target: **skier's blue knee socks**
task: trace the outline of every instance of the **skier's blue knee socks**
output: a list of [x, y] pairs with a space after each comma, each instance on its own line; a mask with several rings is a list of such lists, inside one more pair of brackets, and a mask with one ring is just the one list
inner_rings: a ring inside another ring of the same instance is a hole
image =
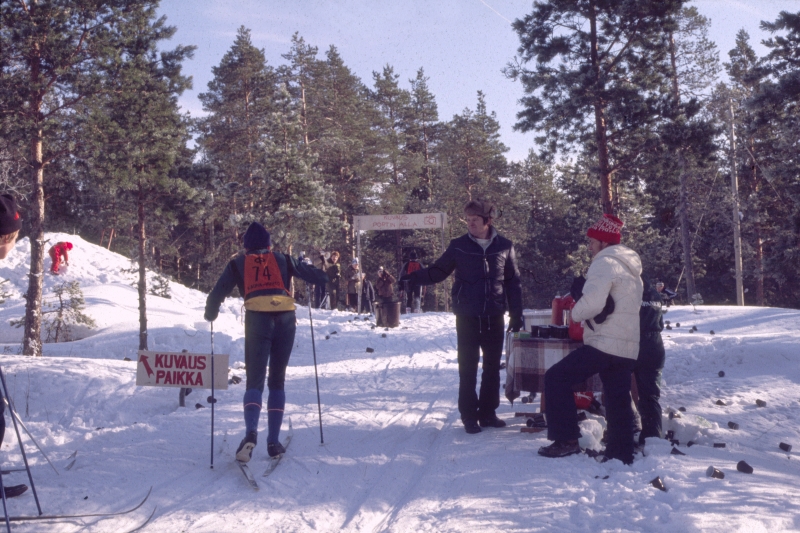
[[285, 402], [285, 392], [282, 390], [270, 390], [268, 396], [268, 432], [267, 443], [279, 443], [279, 435], [283, 417]]
[[246, 389], [243, 400], [245, 427], [246, 433], [257, 432], [258, 428], [260, 413], [262, 406], [262, 392], [257, 389]]

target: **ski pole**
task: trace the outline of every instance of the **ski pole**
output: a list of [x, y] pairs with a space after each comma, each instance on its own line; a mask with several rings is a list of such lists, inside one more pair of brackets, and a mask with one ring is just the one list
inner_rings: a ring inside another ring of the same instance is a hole
[[319, 382], [318, 377], [316, 355], [312, 313], [311, 306], [309, 302], [309, 315], [311, 334], [312, 346], [312, 350], [315, 372], [316, 391], [317, 395], [320, 432], [321, 445], [324, 445], [323, 431], [321, 415], [321, 404], [319, 388]]
[[[16, 418], [12, 415], [12, 420], [19, 445], [24, 464], [27, 471], [28, 477], [34, 497], [39, 515], [41, 515], [42, 511], [28, 462]], [[12, 401], [9, 395], [7, 386], [3, 372], [0, 366], [0, 381], [4, 395], [7, 400], [10, 412], [14, 413], [15, 409]], [[5, 505], [5, 490], [3, 487], [3, 499]]]
[[210, 467], [212, 470], [214, 467], [214, 422], [215, 406], [216, 400], [214, 396], [215, 392], [214, 383], [215, 374], [214, 367], [214, 337], [213, 322], [212, 320], [210, 329], [211, 335], [211, 395], [208, 399], [209, 403], [211, 403], [211, 444]]

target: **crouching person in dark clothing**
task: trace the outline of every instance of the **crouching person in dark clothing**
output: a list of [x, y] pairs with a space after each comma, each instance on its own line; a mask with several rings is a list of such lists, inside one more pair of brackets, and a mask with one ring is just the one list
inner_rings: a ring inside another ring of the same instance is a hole
[[294, 341], [296, 325], [294, 301], [289, 295], [290, 278], [295, 276], [315, 285], [324, 284], [329, 280], [324, 272], [284, 254], [271, 252], [270, 234], [261, 224], [254, 222], [248, 228], [244, 236], [244, 252], [230, 261], [207, 299], [204, 318], [213, 322], [217, 317], [222, 302], [237, 286], [245, 301], [245, 346], [246, 388], [243, 401], [244, 405], [245, 435], [236, 452], [236, 460], [249, 462], [256, 443], [265, 379], [268, 387], [268, 425], [267, 448], [270, 458], [286, 452], [278, 440], [285, 403], [284, 383], [286, 370]]
[[584, 322], [584, 344], [547, 370], [545, 377], [546, 417], [548, 428], [548, 439], [556, 442], [539, 449], [538, 454], [548, 457], [560, 457], [581, 452], [578, 441], [581, 434], [573, 395], [572, 386], [599, 372], [603, 384], [607, 410], [608, 438], [605, 457], [620, 460], [627, 465], [633, 463], [633, 414], [630, 392], [631, 376], [639, 351], [639, 316], [643, 287], [641, 279], [641, 260], [636, 252], [620, 244], [622, 221], [612, 215], [607, 214], [587, 231], [590, 252], [593, 258], [582, 287], [577, 282], [571, 291], [576, 303], [572, 310], [572, 320]]
[[[413, 286], [434, 284], [443, 281], [453, 272], [455, 278], [452, 289], [453, 312], [456, 316], [457, 344], [460, 381], [458, 403], [461, 418], [467, 433], [480, 433], [481, 427], [502, 427], [507, 424], [495, 415], [499, 402], [500, 380], [500, 365], [504, 336], [504, 316], [507, 306], [511, 317], [509, 329], [517, 332], [522, 326], [521, 283], [513, 243], [498, 234], [492, 225], [495, 208], [486, 202], [470, 201], [464, 211], [469, 233], [451, 241], [443, 255], [428, 267], [402, 276], [400, 282], [408, 281]], [[483, 369], [479, 394], [476, 394], [477, 373], [481, 350], [483, 354]]]
[[640, 313], [640, 344], [638, 356], [634, 371], [639, 397], [637, 406], [641, 420], [641, 432], [639, 436], [639, 444], [643, 446], [646, 438], [653, 437], [662, 438], [662, 419], [660, 402], [660, 384], [662, 371], [665, 363], [665, 350], [661, 334], [664, 327], [663, 322], [663, 305], [661, 295], [651, 283], [645, 283]]

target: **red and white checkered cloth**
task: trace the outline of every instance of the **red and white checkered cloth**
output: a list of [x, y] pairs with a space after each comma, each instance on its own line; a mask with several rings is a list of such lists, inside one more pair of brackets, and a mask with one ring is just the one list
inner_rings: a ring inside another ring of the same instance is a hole
[[[520, 396], [520, 391], [541, 393], [544, 389], [544, 377], [546, 370], [584, 344], [570, 339], [544, 339], [540, 338], [516, 339], [509, 333], [506, 340], [506, 366], [507, 374], [505, 388], [505, 396], [512, 402]], [[584, 391], [602, 392], [602, 382], [597, 374], [572, 388], [575, 392]]]

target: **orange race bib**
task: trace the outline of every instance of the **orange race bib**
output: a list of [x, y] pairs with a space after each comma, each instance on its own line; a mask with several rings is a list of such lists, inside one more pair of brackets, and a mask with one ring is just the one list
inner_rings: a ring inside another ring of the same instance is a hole
[[245, 271], [244, 275], [245, 299], [254, 292], [265, 290], [278, 289], [288, 293], [283, 283], [283, 279], [275, 258], [273, 253], [268, 253], [264, 254], [249, 254], [245, 256]]

